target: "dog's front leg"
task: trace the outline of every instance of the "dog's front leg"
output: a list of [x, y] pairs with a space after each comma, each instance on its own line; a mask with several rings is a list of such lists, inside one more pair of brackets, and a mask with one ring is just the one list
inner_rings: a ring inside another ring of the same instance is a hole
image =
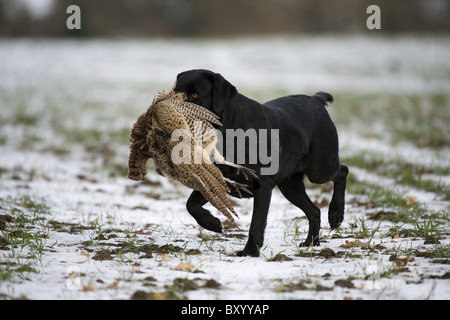
[[192, 215], [199, 225], [208, 230], [215, 232], [222, 233], [222, 227], [220, 219], [215, 217], [207, 210], [202, 207], [208, 202], [206, 200], [200, 192], [195, 189], [191, 194], [186, 204], [188, 212]]
[[260, 255], [260, 251], [259, 251], [263, 244], [264, 239], [264, 235], [270, 203], [271, 200], [272, 190], [273, 189], [271, 185], [262, 185], [260, 188], [254, 191], [254, 200], [253, 213], [249, 233], [249, 237], [245, 248], [237, 253], [238, 256], [250, 256], [257, 257]]

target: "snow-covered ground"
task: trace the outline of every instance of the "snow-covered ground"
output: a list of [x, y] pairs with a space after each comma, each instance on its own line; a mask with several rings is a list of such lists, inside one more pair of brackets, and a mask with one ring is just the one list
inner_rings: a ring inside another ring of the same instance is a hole
[[[317, 248], [297, 248], [307, 233], [308, 224], [303, 213], [274, 191], [264, 245], [259, 258], [235, 257], [245, 244], [253, 206], [251, 200], [235, 200], [240, 229], [228, 229], [222, 234], [214, 234], [199, 227], [186, 211], [184, 204], [191, 190], [159, 176], [151, 169], [146, 184], [126, 180], [129, 130], [136, 119], [147, 107], [158, 90], [171, 88], [178, 73], [191, 68], [205, 68], [221, 73], [243, 93], [262, 102], [284, 94], [326, 91], [340, 95], [427, 95], [444, 96], [448, 111], [450, 79], [450, 37], [366, 37], [321, 36], [300, 37], [245, 38], [224, 40], [89, 40], [85, 41], [53, 40], [0, 40], [0, 297], [39, 299], [118, 299], [141, 298], [164, 299], [186, 298], [193, 299], [450, 299], [450, 279], [449, 184], [450, 150], [448, 145], [437, 148], [420, 147], [409, 141], [398, 143], [389, 142], [385, 135], [360, 135], [360, 127], [337, 123], [343, 158], [375, 151], [393, 163], [415, 164], [426, 169], [422, 176], [440, 181], [439, 190], [398, 183], [395, 177], [361, 166], [349, 166], [353, 177], [350, 183], [366, 186], [359, 192], [349, 189], [344, 223], [339, 230], [331, 231], [328, 226], [327, 204], [332, 192], [325, 186], [310, 189], [311, 198], [322, 206], [321, 246]], [[383, 211], [390, 216], [406, 212], [417, 215], [417, 221], [372, 220], [371, 216]], [[391, 194], [385, 203], [372, 203], [371, 188]], [[402, 204], [393, 204], [392, 193], [403, 200]], [[388, 131], [382, 123], [376, 132]], [[206, 205], [216, 216], [224, 218], [210, 206]]]

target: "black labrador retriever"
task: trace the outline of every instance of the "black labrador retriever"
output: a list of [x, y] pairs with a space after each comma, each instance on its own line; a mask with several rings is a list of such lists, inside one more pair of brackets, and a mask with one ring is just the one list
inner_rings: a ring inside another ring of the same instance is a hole
[[[270, 157], [275, 160], [276, 170], [269, 171], [267, 156], [263, 159], [260, 155], [256, 157], [249, 152], [254, 147], [254, 141], [251, 143], [248, 135], [245, 141], [245, 163], [240, 163], [251, 169], [255, 170], [259, 178], [247, 177], [232, 167], [217, 164], [225, 177], [247, 185], [254, 198], [253, 212], [248, 241], [244, 249], [238, 252], [238, 256], [259, 256], [259, 249], [263, 244], [264, 233], [273, 189], [277, 185], [286, 198], [305, 213], [309, 221], [309, 233], [301, 246], [319, 245], [320, 210], [307, 196], [303, 180], [305, 174], [312, 183], [322, 184], [329, 181], [335, 182], [328, 218], [331, 228], [338, 228], [344, 217], [344, 198], [348, 168], [339, 162], [338, 149], [338, 137], [336, 129], [325, 107], [333, 98], [329, 93], [319, 92], [313, 96], [293, 95], [283, 97], [261, 104], [238, 93], [235, 87], [219, 74], [206, 70], [191, 70], [178, 74], [174, 88], [175, 92], [184, 93], [187, 101], [201, 105], [219, 115], [223, 126], [218, 128], [221, 132], [220, 142], [222, 146], [234, 145], [226, 139], [239, 139], [236, 135], [230, 135], [226, 132], [247, 132], [252, 129], [258, 137], [257, 147], [262, 148], [261, 141], [268, 144], [264, 150], [272, 150]], [[217, 232], [222, 232], [220, 220], [203, 207], [207, 202], [199, 191], [193, 191], [187, 202], [187, 210], [203, 228]], [[226, 148], [224, 155], [227, 160], [236, 163], [238, 154], [237, 145], [231, 148]]]

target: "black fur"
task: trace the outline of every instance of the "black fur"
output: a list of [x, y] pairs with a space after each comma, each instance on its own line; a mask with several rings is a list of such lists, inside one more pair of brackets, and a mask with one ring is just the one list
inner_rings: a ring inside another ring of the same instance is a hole
[[[333, 97], [328, 93], [318, 92], [314, 96], [294, 95], [283, 97], [261, 104], [238, 93], [235, 87], [219, 74], [206, 70], [191, 70], [179, 74], [174, 89], [177, 92], [187, 93], [187, 101], [201, 105], [219, 115], [223, 126], [219, 128], [222, 132], [223, 139], [222, 144], [226, 145], [226, 129], [267, 129], [269, 135], [271, 129], [279, 129], [279, 171], [272, 175], [260, 175], [260, 169], [269, 166], [260, 162], [259, 157], [256, 164], [248, 163], [249, 157], [247, 153], [245, 166], [258, 172], [259, 180], [251, 177], [247, 180], [232, 167], [218, 165], [224, 176], [241, 183], [249, 185], [249, 190], [253, 193], [254, 203], [248, 241], [244, 249], [238, 252], [238, 256], [259, 256], [259, 250], [262, 246], [267, 217], [273, 188], [277, 185], [286, 198], [305, 213], [309, 221], [309, 233], [301, 246], [319, 245], [320, 210], [307, 196], [303, 180], [305, 174], [311, 182], [320, 184], [330, 181], [334, 181], [334, 190], [329, 209], [329, 221], [331, 228], [338, 228], [344, 217], [344, 198], [348, 168], [339, 162], [338, 149], [338, 137], [336, 129], [325, 107], [327, 103], [333, 101]], [[221, 221], [202, 207], [206, 201], [199, 191], [193, 191], [187, 202], [188, 211], [202, 227], [215, 232], [222, 232]], [[225, 154], [227, 160], [233, 162], [237, 159], [231, 159]]]

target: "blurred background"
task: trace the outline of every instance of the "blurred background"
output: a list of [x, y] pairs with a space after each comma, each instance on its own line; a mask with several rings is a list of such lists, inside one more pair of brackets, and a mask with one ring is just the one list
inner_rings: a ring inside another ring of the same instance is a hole
[[[0, 36], [48, 36], [52, 37], [79, 36], [91, 37], [100, 36], [205, 37], [273, 34], [288, 34], [330, 32], [334, 33], [345, 32], [366, 32], [366, 8], [374, 3], [382, 9], [382, 33], [422, 32], [441, 33], [450, 31], [450, 0], [334, 0], [326, 1], [304, 0], [214, 0], [118, 0], [114, 1], [102, 0], [0, 0]], [[71, 4], [77, 4], [82, 9], [82, 31], [74, 32], [64, 27], [67, 18], [66, 9]]]

